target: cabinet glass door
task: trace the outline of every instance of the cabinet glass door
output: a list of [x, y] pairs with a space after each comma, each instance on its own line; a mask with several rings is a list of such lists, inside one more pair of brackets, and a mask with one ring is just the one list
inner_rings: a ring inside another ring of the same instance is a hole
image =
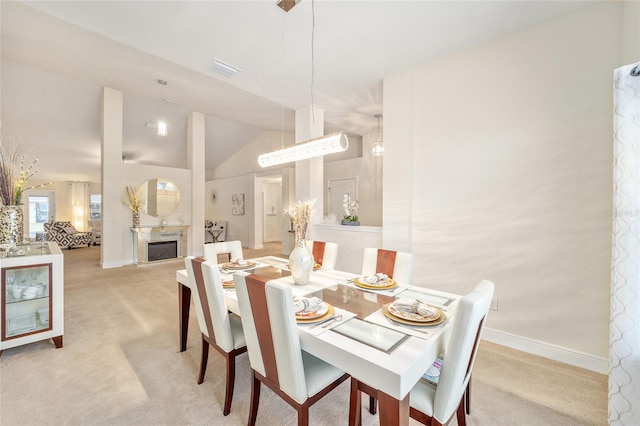
[[2, 341], [30, 334], [52, 330], [51, 316], [52, 300], [51, 294], [52, 272], [52, 264], [41, 264], [2, 268], [1, 277], [3, 300], [2, 307]]

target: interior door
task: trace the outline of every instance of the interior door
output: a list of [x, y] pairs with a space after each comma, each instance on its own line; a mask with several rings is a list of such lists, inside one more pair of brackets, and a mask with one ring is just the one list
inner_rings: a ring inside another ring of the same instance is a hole
[[28, 209], [27, 213], [28, 227], [28, 234], [30, 239], [35, 239], [36, 233], [40, 232], [44, 232], [44, 223], [55, 220], [55, 191], [40, 191], [38, 192], [32, 192], [28, 197]]
[[344, 194], [350, 194], [352, 199], [357, 199], [358, 196], [357, 191], [357, 178], [352, 178], [329, 180], [328, 185], [328, 215], [335, 215], [337, 221], [340, 221], [344, 215], [343, 202]]

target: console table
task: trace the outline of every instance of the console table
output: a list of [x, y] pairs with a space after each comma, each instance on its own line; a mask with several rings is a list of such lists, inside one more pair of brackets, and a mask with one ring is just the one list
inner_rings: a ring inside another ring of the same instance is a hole
[[188, 243], [188, 232], [189, 226], [185, 225], [161, 225], [157, 226], [143, 226], [135, 228], [131, 228], [133, 235], [133, 249], [134, 263], [139, 264], [154, 262], [159, 262], [165, 260], [172, 260], [185, 257], [187, 255]]

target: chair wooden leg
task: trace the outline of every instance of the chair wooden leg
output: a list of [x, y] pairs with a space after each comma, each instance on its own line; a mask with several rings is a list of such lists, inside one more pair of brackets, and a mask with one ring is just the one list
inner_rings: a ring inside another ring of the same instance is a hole
[[235, 377], [235, 355], [227, 353], [226, 355], [227, 369], [225, 400], [223, 412], [223, 415], [226, 416], [230, 413], [234, 389]]
[[198, 383], [199, 384], [203, 383], [206, 370], [207, 366], [209, 350], [209, 343], [208, 343], [203, 336], [202, 341], [201, 362], [199, 375], [197, 384]]
[[375, 415], [377, 412], [377, 403], [376, 399], [372, 396], [370, 396], [369, 399], [369, 412], [373, 415]]
[[261, 383], [255, 375], [255, 371], [252, 369], [252, 380], [253, 380], [251, 392], [250, 410], [249, 415], [248, 426], [255, 426], [257, 418], [257, 414], [259, 402], [260, 397]]
[[351, 380], [350, 398], [349, 419], [349, 426], [361, 426], [361, 393], [359, 389], [359, 382], [352, 377]]
[[466, 414], [469, 415], [471, 414], [470, 405], [471, 398], [470, 394], [471, 388], [471, 377], [470, 375], [468, 384], [466, 389], [464, 399], [465, 397], [465, 402]]
[[461, 400], [459, 405], [457, 409], [457, 420], [458, 426], [466, 426], [466, 412], [465, 403], [464, 401], [465, 397], [464, 395], [462, 400]]

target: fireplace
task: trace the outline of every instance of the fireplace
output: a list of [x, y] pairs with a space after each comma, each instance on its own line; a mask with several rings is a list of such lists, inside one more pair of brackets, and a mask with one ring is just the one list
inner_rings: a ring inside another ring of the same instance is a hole
[[187, 255], [188, 241], [188, 232], [189, 226], [183, 225], [177, 226], [166, 225], [162, 226], [144, 226], [136, 228], [132, 228], [134, 245], [133, 250], [133, 261], [137, 264], [143, 264], [149, 262], [157, 262], [183, 258]]
[[178, 246], [178, 242], [175, 240], [171, 241], [147, 242], [147, 259], [149, 262], [169, 259], [173, 259], [177, 258]]

